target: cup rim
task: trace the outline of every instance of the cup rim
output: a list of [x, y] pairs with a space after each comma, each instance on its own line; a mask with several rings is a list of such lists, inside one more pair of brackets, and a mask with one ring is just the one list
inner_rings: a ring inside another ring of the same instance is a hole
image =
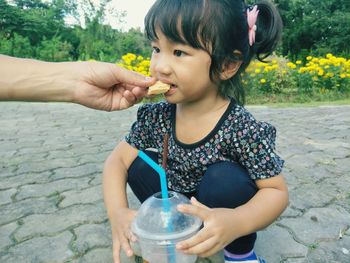
[[[169, 234], [170, 233], [159, 234], [151, 233], [147, 231], [145, 231], [137, 227], [137, 225], [133, 221], [131, 228], [132, 231], [137, 237], [149, 240], [153, 240], [157, 241], [162, 240], [171, 240], [180, 239], [184, 237], [189, 236], [197, 232], [201, 226], [202, 222], [199, 218], [195, 218], [196, 222], [188, 229], [184, 231], [176, 233], [173, 233]], [[152, 238], [149, 237], [152, 236]]]

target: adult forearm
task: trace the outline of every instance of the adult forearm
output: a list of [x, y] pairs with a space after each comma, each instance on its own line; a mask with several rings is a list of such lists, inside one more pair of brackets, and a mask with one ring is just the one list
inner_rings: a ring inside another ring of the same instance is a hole
[[30, 101], [72, 101], [73, 96], [72, 92], [64, 83], [65, 80], [63, 76], [66, 68], [60, 66], [64, 63], [58, 63], [44, 62], [36, 60], [15, 58], [3, 55], [0, 55], [0, 100], [19, 101], [19, 100]]

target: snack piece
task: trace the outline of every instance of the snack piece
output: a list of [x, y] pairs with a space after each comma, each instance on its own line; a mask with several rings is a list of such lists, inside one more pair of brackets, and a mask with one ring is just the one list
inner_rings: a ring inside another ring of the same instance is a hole
[[166, 92], [170, 89], [170, 85], [163, 83], [159, 81], [157, 81], [154, 85], [149, 87], [148, 92], [147, 94], [150, 95], [156, 95], [161, 94]]

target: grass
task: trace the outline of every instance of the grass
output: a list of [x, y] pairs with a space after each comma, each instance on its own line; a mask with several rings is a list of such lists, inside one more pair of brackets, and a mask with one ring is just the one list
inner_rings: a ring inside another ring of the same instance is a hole
[[261, 106], [276, 107], [280, 108], [281, 107], [309, 107], [328, 106], [331, 106], [350, 105], [350, 98], [347, 99], [331, 101], [311, 101], [300, 103], [302, 102], [277, 102], [257, 103], [248, 103], [245, 105], [252, 106], [257, 106], [257, 105]]
[[262, 105], [272, 107], [314, 107], [326, 105], [350, 105], [350, 92], [345, 93], [338, 93], [320, 94], [316, 94], [312, 96], [302, 95], [304, 94], [294, 95], [283, 94], [277, 95], [272, 95], [268, 96], [268, 95], [257, 94], [247, 95], [246, 105]]
[[[246, 106], [264, 106], [280, 108], [283, 107], [308, 107], [329, 106], [350, 105], [350, 93], [337, 94], [315, 95], [310, 97], [303, 95], [292, 96], [290, 95], [273, 95], [269, 96], [260, 94], [251, 95], [247, 95], [246, 100]], [[160, 95], [152, 98], [146, 98], [142, 101], [143, 103], [152, 102], [157, 102], [163, 100], [164, 97]]]

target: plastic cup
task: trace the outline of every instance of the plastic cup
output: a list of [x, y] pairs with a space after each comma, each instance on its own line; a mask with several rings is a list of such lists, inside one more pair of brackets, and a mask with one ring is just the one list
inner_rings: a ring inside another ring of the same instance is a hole
[[169, 198], [163, 199], [160, 192], [155, 194], [147, 199], [141, 206], [132, 224], [132, 231], [138, 238], [138, 240], [141, 250], [142, 257], [150, 263], [193, 263], [197, 260], [197, 255], [187, 255], [176, 249], [176, 244], [180, 241], [185, 240], [197, 233], [202, 223], [202, 222], [199, 218], [189, 215], [177, 211], [177, 205], [182, 204], [190, 203], [188, 198], [181, 194], [170, 191], [169, 194]]

